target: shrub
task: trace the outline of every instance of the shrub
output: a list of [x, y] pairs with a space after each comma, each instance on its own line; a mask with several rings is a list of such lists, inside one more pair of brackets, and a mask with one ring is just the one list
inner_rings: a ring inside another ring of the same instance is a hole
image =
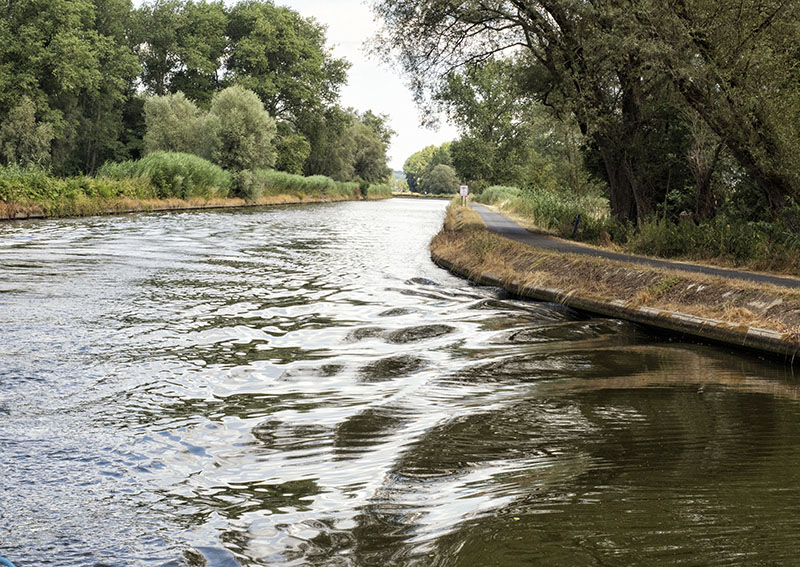
[[495, 185], [484, 189], [475, 200], [481, 203], [492, 205], [510, 201], [521, 196], [521, 190], [515, 187]]
[[388, 198], [392, 196], [392, 188], [387, 185], [373, 185], [368, 186], [366, 193], [367, 198], [371, 198], [375, 199], [380, 198]]
[[450, 166], [443, 164], [438, 164], [429, 171], [424, 174], [420, 181], [420, 187], [424, 192], [438, 194], [458, 193], [459, 181], [455, 170]]
[[154, 152], [137, 161], [106, 164], [99, 169], [98, 176], [112, 179], [137, 178], [145, 178], [155, 188], [157, 197], [161, 198], [222, 197], [227, 196], [232, 182], [231, 175], [209, 161], [191, 154], [163, 152]]
[[238, 195], [248, 200], [253, 201], [265, 196], [285, 194], [294, 194], [300, 196], [314, 195], [347, 198], [357, 197], [359, 193], [358, 183], [338, 182], [328, 177], [319, 175], [309, 177], [273, 170], [257, 169], [241, 171], [237, 176], [237, 191]]
[[206, 117], [191, 100], [187, 99], [181, 91], [177, 93], [151, 97], [147, 99], [144, 105], [144, 112], [146, 127], [146, 133], [143, 141], [146, 152], [172, 152], [189, 153], [208, 158], [214, 147], [214, 141], [209, 139], [206, 123]]
[[511, 202], [510, 207], [522, 215], [532, 218], [536, 225], [545, 230], [551, 230], [565, 236], [572, 234], [576, 218], [580, 214], [579, 233], [582, 239], [595, 239], [600, 237], [606, 232], [610, 223], [608, 201], [603, 197], [596, 195], [576, 195], [560, 191], [540, 189], [527, 189]]
[[153, 198], [155, 194], [147, 180], [139, 179], [124, 179], [116, 180], [81, 176], [62, 179], [52, 177], [46, 170], [36, 167], [27, 167], [9, 166], [0, 168], [0, 200], [15, 203], [34, 202], [47, 205], [47, 210], [54, 210], [59, 202], [79, 200], [86, 197], [91, 198], [111, 199], [119, 197], [140, 198]]
[[215, 147], [212, 153], [213, 161], [226, 169], [233, 171], [271, 167], [275, 164], [275, 155], [272, 143], [276, 133], [276, 124], [266, 111], [262, 102], [254, 92], [239, 86], [232, 86], [214, 95], [208, 117], [207, 123], [209, 130], [213, 132], [215, 140]]

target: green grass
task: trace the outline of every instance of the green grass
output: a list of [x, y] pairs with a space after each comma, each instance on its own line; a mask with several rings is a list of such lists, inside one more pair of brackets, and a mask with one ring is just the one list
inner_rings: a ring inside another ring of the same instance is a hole
[[327, 196], [348, 199], [360, 197], [359, 187], [358, 183], [338, 182], [328, 177], [319, 175], [309, 177], [272, 170], [258, 169], [241, 171], [237, 176], [236, 189], [238, 195], [250, 201], [254, 201], [262, 197], [286, 194], [292, 194], [302, 198], [308, 196]]
[[387, 185], [379, 185], [371, 184], [367, 189], [366, 196], [371, 199], [388, 198], [392, 197], [392, 188]]
[[232, 176], [223, 169], [200, 157], [190, 154], [170, 152], [153, 152], [139, 160], [104, 164], [97, 173], [98, 178], [118, 180], [129, 179], [144, 179], [152, 185], [158, 198], [173, 198], [188, 199], [193, 197], [210, 198], [228, 196], [232, 183]]
[[103, 208], [99, 201], [124, 198], [141, 200], [156, 198], [155, 189], [144, 179], [127, 179], [115, 180], [82, 176], [66, 178], [56, 178], [50, 175], [48, 171], [40, 168], [23, 168], [15, 166], [0, 167], [0, 202], [24, 207], [36, 205], [49, 216], [79, 214], [84, 210], [91, 212], [99, 211]]
[[504, 202], [510, 201], [514, 199], [519, 198], [522, 193], [520, 189], [516, 187], [496, 185], [493, 185], [483, 190], [475, 199], [477, 202], [490, 205], [502, 204]]

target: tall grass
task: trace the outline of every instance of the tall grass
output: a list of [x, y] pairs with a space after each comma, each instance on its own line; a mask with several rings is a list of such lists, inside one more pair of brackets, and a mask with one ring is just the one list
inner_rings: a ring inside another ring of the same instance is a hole
[[486, 189], [476, 200], [482, 203], [496, 205], [529, 219], [538, 227], [565, 236], [572, 236], [577, 216], [581, 216], [577, 237], [583, 240], [604, 244], [610, 241], [631, 253], [746, 266], [755, 269], [800, 272], [800, 235], [778, 224], [759, 222], [747, 222], [722, 213], [710, 220], [697, 224], [688, 220], [674, 221], [658, 218], [642, 221], [636, 226], [630, 223], [621, 223], [610, 216], [608, 201], [600, 195], [575, 195], [555, 190], [537, 189], [520, 190], [514, 187], [494, 186]]
[[572, 235], [578, 215], [580, 215], [577, 235], [584, 240], [599, 240], [607, 230], [610, 222], [608, 201], [600, 195], [575, 195], [565, 191], [537, 188], [523, 189], [507, 186], [490, 186], [477, 197], [477, 201], [486, 204], [499, 205], [522, 216], [529, 218], [540, 228], [564, 236]]
[[367, 188], [366, 195], [367, 199], [375, 199], [388, 198], [392, 197], [392, 188], [387, 185], [379, 185], [372, 184]]
[[522, 191], [517, 187], [494, 185], [483, 190], [475, 199], [477, 202], [490, 205], [502, 204], [513, 200], [521, 196]]
[[68, 203], [83, 199], [113, 199], [117, 198], [150, 199], [155, 197], [155, 192], [147, 181], [139, 179], [125, 179], [117, 180], [94, 178], [86, 176], [63, 178], [53, 177], [47, 170], [36, 167], [25, 167], [13, 166], [0, 167], [0, 200], [9, 203], [38, 203], [43, 205], [46, 210], [54, 210], [58, 203]]
[[117, 180], [128, 179], [145, 179], [155, 188], [157, 198], [173, 198], [188, 199], [193, 197], [210, 198], [227, 196], [232, 184], [232, 178], [230, 174], [207, 160], [191, 154], [172, 152], [153, 152], [139, 160], [105, 164], [98, 172], [98, 177]]
[[736, 221], [721, 215], [702, 223], [696, 224], [688, 220], [678, 222], [656, 219], [640, 223], [636, 230], [628, 230], [625, 249], [634, 253], [699, 260], [719, 260], [736, 265], [748, 265], [756, 269], [770, 269], [796, 271], [800, 264], [800, 244], [791, 232], [769, 223]]
[[238, 174], [236, 182], [237, 193], [248, 201], [255, 201], [262, 197], [286, 194], [293, 194], [301, 198], [308, 196], [327, 196], [332, 198], [349, 199], [361, 197], [358, 183], [338, 182], [328, 177], [319, 175], [309, 177], [273, 170], [257, 169], [243, 171]]

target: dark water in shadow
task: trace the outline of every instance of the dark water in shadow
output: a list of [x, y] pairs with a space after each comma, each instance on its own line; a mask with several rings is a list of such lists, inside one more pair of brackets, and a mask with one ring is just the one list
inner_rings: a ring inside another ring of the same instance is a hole
[[670, 341], [618, 320], [588, 319], [559, 306], [511, 300], [498, 290], [475, 287], [436, 268], [428, 258], [427, 243], [440, 226], [444, 205], [438, 202], [397, 200], [277, 209], [172, 214], [0, 224], [0, 553], [24, 566], [291, 565], [337, 566], [634, 565], [797, 565], [795, 537], [800, 531], [800, 386], [789, 368], [715, 348]]

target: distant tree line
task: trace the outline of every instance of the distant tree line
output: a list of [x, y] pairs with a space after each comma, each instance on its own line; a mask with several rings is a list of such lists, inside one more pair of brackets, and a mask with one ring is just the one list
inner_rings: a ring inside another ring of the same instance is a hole
[[392, 134], [385, 116], [342, 108], [338, 103], [340, 89], [346, 80], [349, 62], [333, 56], [326, 47], [325, 28], [316, 21], [268, 1], [245, 0], [229, 7], [220, 1], [156, 0], [135, 9], [130, 0], [10, 0], [0, 3], [0, 164], [45, 165], [58, 175], [93, 173], [104, 163], [137, 159], [149, 152], [163, 150], [197, 154], [230, 169], [273, 167], [290, 173], [323, 174], [338, 180], [383, 181], [389, 174], [386, 153]]
[[800, 94], [800, 56], [796, 45], [800, 26], [800, 3], [790, 0], [610, 0], [601, 2], [488, 0], [378, 0], [372, 5], [385, 24], [377, 42], [385, 54], [400, 61], [424, 105], [443, 107], [461, 128], [462, 137], [450, 147], [453, 166], [464, 179], [481, 184], [556, 184], [576, 193], [602, 185], [616, 219], [637, 223], [655, 216], [672, 219], [688, 212], [698, 223], [722, 213], [746, 221], [779, 224], [795, 234], [800, 228]]

